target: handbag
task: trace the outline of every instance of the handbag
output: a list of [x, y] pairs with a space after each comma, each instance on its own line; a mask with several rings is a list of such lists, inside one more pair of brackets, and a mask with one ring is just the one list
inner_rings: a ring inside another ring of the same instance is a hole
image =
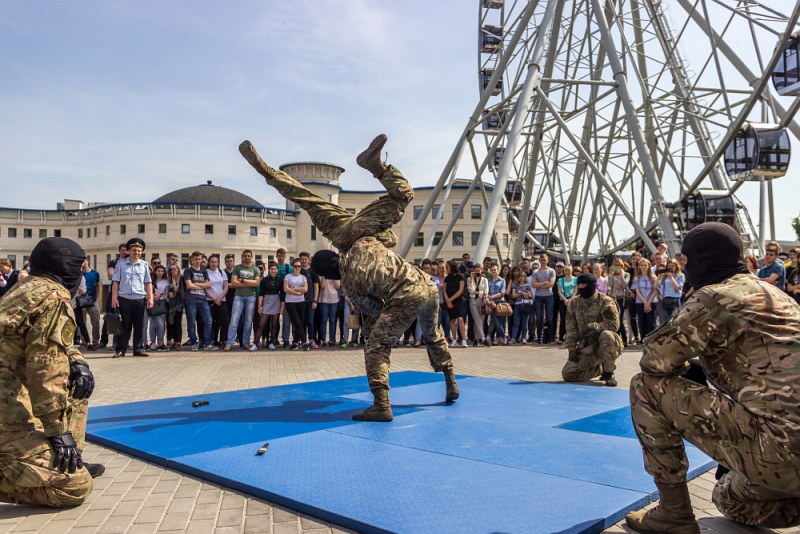
[[496, 306], [495, 312], [498, 317], [507, 317], [513, 315], [513, 307], [509, 303], [503, 302], [499, 302]]
[[161, 299], [155, 301], [153, 307], [147, 309], [148, 316], [152, 317], [166, 314], [168, 311], [168, 305], [167, 300]]
[[348, 315], [347, 322], [348, 329], [353, 330], [359, 329], [361, 325], [360, 314], [358, 313], [353, 313]]
[[533, 299], [521, 299], [515, 304], [520, 307], [520, 313], [529, 315], [534, 313], [535, 309], [534, 308], [534, 303]]
[[114, 309], [106, 313], [104, 321], [107, 326], [107, 330], [110, 335], [122, 335], [123, 331], [123, 326], [122, 319], [120, 315], [118, 310]]
[[662, 297], [661, 301], [662, 303], [662, 308], [671, 309], [679, 307], [680, 303], [680, 299], [677, 297]]
[[87, 294], [88, 295], [80, 295], [75, 298], [75, 303], [73, 307], [76, 310], [80, 310], [86, 308], [93, 307], [95, 302], [93, 298]]
[[483, 315], [492, 315], [493, 309], [492, 304], [490, 300], [486, 299], [483, 303], [481, 307], [482, 316]]

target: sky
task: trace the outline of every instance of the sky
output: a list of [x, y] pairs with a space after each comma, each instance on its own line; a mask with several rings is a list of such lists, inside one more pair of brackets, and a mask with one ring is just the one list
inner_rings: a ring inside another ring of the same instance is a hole
[[[388, 158], [417, 186], [434, 185], [478, 99], [476, 40], [478, 1], [454, 0], [385, 2], [358, 0], [195, 2], [140, 2], [7, 2], [0, 14], [0, 180], [3, 184], [0, 206], [51, 209], [65, 198], [108, 203], [149, 202], [173, 190], [209, 181], [247, 194], [266, 205], [282, 207], [285, 203], [246, 163], [236, 150], [241, 140], [250, 139], [266, 162], [274, 166], [295, 161], [324, 161], [346, 167], [340, 183], [346, 189], [376, 190], [375, 181], [354, 163], [355, 157], [378, 132], [388, 134]], [[798, 214], [788, 177], [775, 183], [778, 239], [793, 239], [789, 220]], [[751, 217], [757, 218], [757, 201], [751, 208]]]

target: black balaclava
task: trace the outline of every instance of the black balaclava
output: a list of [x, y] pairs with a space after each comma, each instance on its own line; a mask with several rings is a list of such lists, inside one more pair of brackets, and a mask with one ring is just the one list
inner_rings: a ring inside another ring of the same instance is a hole
[[339, 269], [339, 254], [330, 250], [320, 250], [315, 253], [311, 260], [311, 270], [316, 274], [330, 280], [341, 280], [341, 275]]
[[586, 299], [590, 298], [594, 296], [596, 292], [597, 281], [594, 275], [589, 273], [581, 273], [577, 278], [577, 286], [584, 284], [587, 286], [583, 288], [578, 287], [577, 290], [580, 296]]
[[30, 257], [30, 274], [34, 276], [41, 276], [49, 278], [64, 286], [73, 297], [77, 294], [82, 276], [82, 266], [86, 256], [84, 250], [75, 242], [67, 238], [53, 237], [40, 240], [33, 250]]
[[687, 258], [686, 274], [696, 291], [706, 286], [720, 283], [737, 274], [749, 274], [743, 255], [743, 244], [740, 236], [733, 227], [722, 223], [710, 222], [701, 224], [690, 231], [684, 239], [681, 251]]

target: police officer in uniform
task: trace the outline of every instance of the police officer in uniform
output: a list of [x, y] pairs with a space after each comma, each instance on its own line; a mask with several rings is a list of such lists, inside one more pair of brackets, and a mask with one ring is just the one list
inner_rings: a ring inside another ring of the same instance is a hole
[[568, 360], [562, 370], [562, 378], [568, 382], [586, 381], [598, 377], [608, 386], [613, 387], [617, 385], [613, 374], [616, 368], [615, 360], [622, 354], [623, 344], [617, 332], [619, 328], [619, 314], [617, 305], [614, 299], [596, 291], [597, 279], [590, 273], [582, 273], [577, 280], [578, 298], [573, 298], [567, 310], [566, 319], [566, 346], [569, 352]]
[[19, 282], [0, 302], [0, 436], [0, 502], [46, 505], [56, 507], [80, 505], [93, 489], [92, 478], [104, 472], [103, 465], [83, 463], [82, 459], [88, 402], [94, 388], [94, 378], [83, 356], [72, 344], [76, 326], [71, 300], [80, 284], [85, 253], [77, 243], [65, 238], [46, 238], [37, 244], [30, 256], [30, 276]]
[[368, 170], [386, 187], [388, 194], [380, 197], [355, 216], [339, 206], [322, 199], [285, 173], [271, 168], [262, 161], [249, 141], [243, 142], [239, 148], [246, 160], [274, 187], [286, 198], [300, 205], [309, 215], [314, 223], [340, 252], [322, 250], [315, 253], [311, 267], [314, 272], [331, 280], [341, 280], [348, 298], [365, 316], [362, 332], [367, 341], [365, 348], [365, 361], [370, 388], [374, 396], [374, 404], [363, 413], [354, 415], [353, 420], [387, 422], [393, 419], [389, 398], [389, 357], [392, 347], [407, 328], [418, 318], [433, 371], [444, 373], [446, 385], [446, 402], [455, 401], [459, 396], [453, 365], [443, 333], [437, 326], [439, 310], [438, 292], [430, 277], [390, 250], [397, 244], [397, 238], [390, 228], [402, 218], [404, 210], [413, 197], [413, 189], [395, 166], [383, 164], [379, 158], [387, 137], [380, 134], [357, 159], [358, 165]]

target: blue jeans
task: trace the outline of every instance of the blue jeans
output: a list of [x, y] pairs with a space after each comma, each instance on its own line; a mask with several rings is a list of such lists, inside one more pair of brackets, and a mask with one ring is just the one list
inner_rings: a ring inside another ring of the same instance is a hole
[[636, 303], [637, 319], [638, 326], [640, 333], [640, 339], [643, 339], [656, 328], [656, 316], [657, 312], [656, 307], [656, 303], [651, 303], [651, 312], [644, 312], [644, 303]]
[[318, 303], [318, 310], [321, 314], [320, 339], [323, 342], [327, 341], [325, 340], [328, 326], [330, 327], [330, 337], [329, 341], [334, 342], [336, 334], [335, 329], [336, 320], [338, 309], [338, 302], [334, 303]]
[[[240, 296], [235, 296], [229, 325], [227, 345], [231, 346], [235, 343], [238, 327], [240, 317], [244, 314], [244, 329], [242, 337], [242, 347], [249, 347], [252, 328], [252, 322], [257, 299], [255, 295], [246, 297]], [[210, 311], [209, 313], [209, 339], [210, 337]]]
[[196, 320], [199, 319], [202, 326], [202, 340], [205, 345], [210, 344], [210, 336], [212, 319], [207, 301], [204, 300], [200, 302], [185, 302], [187, 321], [187, 327], [190, 344], [193, 345], [198, 343], [196, 332]]
[[315, 314], [318, 310], [312, 309], [313, 301], [305, 301], [306, 308], [305, 313], [305, 327], [307, 334], [307, 339], [309, 343], [314, 342], [315, 338]]
[[450, 321], [449, 316], [445, 308], [446, 304], [443, 302], [440, 303], [439, 318], [439, 324], [443, 331], [445, 338], [447, 339], [451, 337], [450, 325]]
[[[555, 324], [553, 319], [554, 297], [552, 294], [547, 296], [535, 296], [534, 304], [537, 318], [537, 333], [541, 343], [548, 343], [550, 339], [555, 339]], [[546, 339], [543, 332], [545, 319], [547, 320], [548, 326], [548, 338]]]
[[157, 340], [159, 345], [164, 344], [165, 322], [166, 314], [149, 317], [149, 334], [150, 342], [153, 343]]
[[501, 338], [505, 338], [506, 336], [505, 330], [503, 325], [505, 317], [500, 317], [496, 315], [496, 310], [492, 314], [492, 319], [494, 323], [495, 328], [495, 332], [497, 339]]
[[512, 338], [521, 340], [526, 339], [528, 328], [529, 314], [523, 314], [521, 310], [522, 308], [522, 304], [517, 303], [514, 307], [512, 334]]
[[289, 317], [288, 312], [285, 312], [282, 316], [282, 336], [284, 344], [289, 344], [290, 333], [291, 325], [291, 321]]

